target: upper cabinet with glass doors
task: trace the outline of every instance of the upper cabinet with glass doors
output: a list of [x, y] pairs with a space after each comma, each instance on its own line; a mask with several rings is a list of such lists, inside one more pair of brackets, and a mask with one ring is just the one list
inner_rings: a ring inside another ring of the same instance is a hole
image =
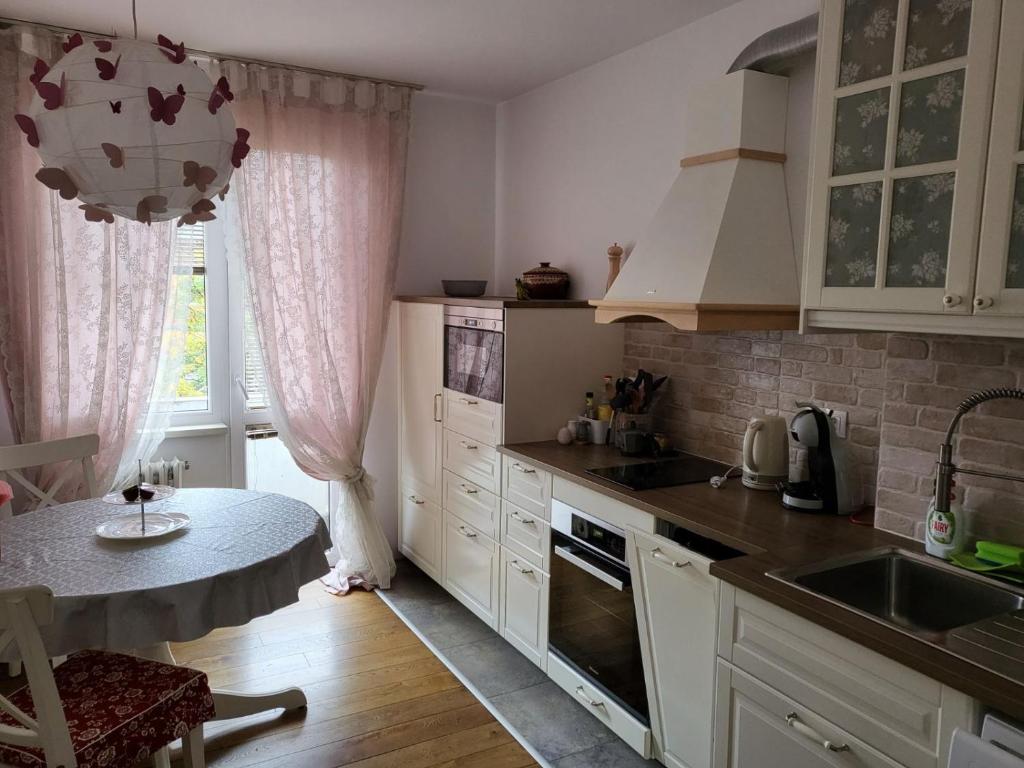
[[[1017, 241], [1010, 226], [1015, 191], [1024, 211], [1024, 171], [1016, 181], [1017, 168], [1024, 160], [1024, 146], [1020, 142], [1024, 48], [1020, 17], [1024, 1], [1012, 0], [1013, 14], [997, 0], [824, 0], [820, 21], [804, 286], [804, 326], [1024, 335], [1024, 321], [1006, 316], [1015, 302], [1017, 315], [1024, 313], [1024, 302], [1002, 281], [1019, 253], [1020, 285], [1024, 289], [1024, 212]], [[985, 210], [985, 230], [1003, 227], [1002, 238], [982, 236], [983, 206], [992, 207], [994, 178], [985, 179], [989, 142], [1008, 141], [999, 132], [1016, 131], [1016, 142], [1002, 151], [999, 213]], [[993, 119], [993, 87], [1000, 89]], [[993, 313], [999, 303], [1005, 307], [1000, 317]]]

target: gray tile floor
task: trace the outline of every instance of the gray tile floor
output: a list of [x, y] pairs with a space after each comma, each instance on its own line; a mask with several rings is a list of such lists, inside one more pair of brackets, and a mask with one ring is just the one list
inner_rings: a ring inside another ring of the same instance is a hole
[[395, 608], [435, 646], [554, 768], [630, 768], [659, 765], [653, 761], [645, 761], [523, 656], [408, 560], [400, 560], [398, 574], [386, 596]]

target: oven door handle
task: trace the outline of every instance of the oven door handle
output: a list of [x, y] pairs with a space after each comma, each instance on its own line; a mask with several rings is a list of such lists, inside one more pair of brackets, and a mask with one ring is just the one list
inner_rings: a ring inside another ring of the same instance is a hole
[[615, 577], [604, 570], [590, 563], [576, 555], [572, 551], [565, 547], [557, 544], [553, 549], [553, 553], [619, 591], [624, 591], [626, 585], [624, 581]]

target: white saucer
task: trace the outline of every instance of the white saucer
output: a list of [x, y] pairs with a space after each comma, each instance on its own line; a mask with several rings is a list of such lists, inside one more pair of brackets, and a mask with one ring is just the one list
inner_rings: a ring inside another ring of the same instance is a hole
[[[143, 488], [154, 492], [153, 498], [145, 500], [145, 504], [151, 504], [173, 496], [176, 490], [174, 487], [162, 485], [143, 484]], [[102, 501], [112, 504], [119, 505], [139, 505], [141, 500], [127, 501], [124, 497], [121, 491], [115, 491], [102, 496]]]
[[121, 515], [100, 525], [96, 529], [96, 534], [101, 538], [117, 540], [137, 540], [161, 537], [186, 527], [190, 524], [191, 520], [187, 514], [178, 512], [155, 512], [145, 514], [145, 533], [142, 529], [142, 520], [140, 515], [134, 513]]

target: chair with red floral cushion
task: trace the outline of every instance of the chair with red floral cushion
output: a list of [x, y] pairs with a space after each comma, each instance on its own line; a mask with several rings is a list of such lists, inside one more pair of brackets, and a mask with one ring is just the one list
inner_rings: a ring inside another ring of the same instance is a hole
[[186, 768], [204, 768], [202, 724], [214, 717], [214, 701], [204, 672], [116, 653], [84, 650], [52, 670], [38, 628], [53, 620], [53, 595], [47, 587], [0, 591], [0, 652], [15, 642], [23, 660], [28, 684], [7, 697], [0, 696], [0, 764], [35, 768], [127, 768], [155, 754], [181, 737]]

